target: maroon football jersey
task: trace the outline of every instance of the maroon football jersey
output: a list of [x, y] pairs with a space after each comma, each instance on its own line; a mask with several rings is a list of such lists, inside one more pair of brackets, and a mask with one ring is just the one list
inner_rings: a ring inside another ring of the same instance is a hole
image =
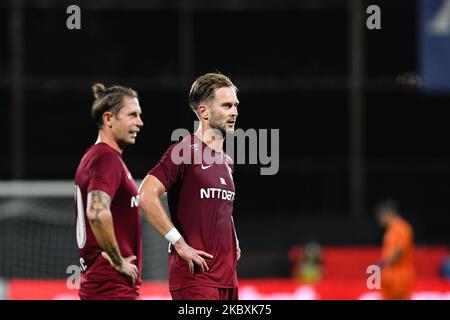
[[[141, 240], [141, 222], [138, 207], [138, 192], [133, 178], [122, 159], [121, 154], [105, 143], [99, 143], [90, 147], [82, 158], [77, 170], [75, 178], [75, 193], [77, 221], [77, 242], [80, 261], [86, 268], [81, 277], [80, 297], [88, 299], [132, 299], [138, 297], [141, 283], [142, 245]], [[86, 215], [87, 194], [94, 190], [100, 190], [108, 194], [111, 199], [110, 209], [112, 214], [115, 234], [122, 257], [134, 255], [138, 258], [134, 262], [138, 267], [139, 272], [137, 281], [133, 287], [129, 279], [116, 271], [105, 258], [101, 256], [102, 249], [97, 242], [93, 233]]]
[[[168, 202], [173, 223], [189, 245], [198, 250], [202, 250], [213, 255], [214, 259], [206, 259], [211, 270], [203, 272], [197, 265], [194, 274], [190, 273], [187, 263], [173, 249], [169, 254], [169, 290], [175, 290], [195, 286], [210, 286], [222, 288], [233, 288], [238, 286], [238, 282], [236, 268], [237, 264], [236, 241], [232, 218], [235, 189], [232, 174], [234, 168], [231, 158], [224, 153], [212, 150], [195, 135], [189, 135], [179, 142], [174, 144], [165, 152], [160, 161], [148, 174], [156, 177], [165, 187], [168, 192]], [[209, 154], [216, 158], [222, 160], [215, 163], [207, 162], [201, 154]], [[180, 157], [191, 160], [190, 163], [180, 162]], [[187, 152], [189, 153], [189, 157], [185, 157]]]

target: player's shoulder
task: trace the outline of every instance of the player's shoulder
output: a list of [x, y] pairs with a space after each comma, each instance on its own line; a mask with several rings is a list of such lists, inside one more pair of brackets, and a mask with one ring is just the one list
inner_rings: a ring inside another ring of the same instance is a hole
[[85, 155], [86, 159], [93, 164], [103, 163], [107, 163], [111, 165], [121, 165], [121, 159], [120, 154], [108, 145], [103, 143], [99, 143], [94, 145], [89, 148]]
[[193, 134], [184, 137], [182, 140], [174, 142], [168, 147], [165, 153], [167, 154], [170, 153], [175, 153], [182, 156], [186, 154], [187, 153], [189, 154], [199, 150], [201, 145], [199, 141], [198, 142], [195, 138]]
[[403, 218], [400, 217], [396, 219], [393, 224], [395, 228], [402, 229], [409, 229], [411, 227], [409, 222], [407, 221]]
[[392, 223], [391, 232], [392, 236], [396, 238], [399, 237], [408, 237], [411, 233], [412, 235], [413, 230], [410, 224], [405, 220], [401, 218], [397, 219]]
[[196, 149], [198, 149], [200, 146], [201, 141], [193, 134], [189, 134], [179, 141], [175, 142], [171, 145], [171, 147], [178, 146], [176, 145], [186, 147], [193, 150]]
[[403, 219], [401, 219], [401, 229], [405, 232], [409, 234], [413, 232], [413, 230], [412, 226], [407, 220]]

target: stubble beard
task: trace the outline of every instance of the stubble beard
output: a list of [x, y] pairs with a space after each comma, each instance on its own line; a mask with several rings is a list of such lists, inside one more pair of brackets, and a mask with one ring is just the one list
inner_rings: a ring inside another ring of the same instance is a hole
[[223, 139], [224, 138], [225, 138], [227, 132], [226, 127], [226, 121], [225, 124], [221, 126], [221, 125], [212, 118], [211, 117], [209, 124], [211, 129], [218, 130], [221, 134]]

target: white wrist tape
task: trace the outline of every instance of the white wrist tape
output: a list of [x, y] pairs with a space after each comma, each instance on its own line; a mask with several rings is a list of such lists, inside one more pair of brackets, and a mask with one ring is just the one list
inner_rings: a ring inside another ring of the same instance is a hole
[[181, 235], [175, 227], [173, 227], [164, 237], [166, 240], [173, 244], [179, 240], [182, 236]]

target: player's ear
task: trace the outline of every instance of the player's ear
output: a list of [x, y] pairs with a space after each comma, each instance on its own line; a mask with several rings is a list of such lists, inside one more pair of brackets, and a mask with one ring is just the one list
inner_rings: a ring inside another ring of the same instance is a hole
[[206, 104], [201, 103], [198, 108], [197, 111], [198, 114], [200, 119], [207, 120], [209, 119], [209, 112], [208, 108]]
[[108, 111], [103, 113], [103, 121], [104, 125], [110, 128], [112, 128], [112, 118], [113, 116], [111, 112]]

